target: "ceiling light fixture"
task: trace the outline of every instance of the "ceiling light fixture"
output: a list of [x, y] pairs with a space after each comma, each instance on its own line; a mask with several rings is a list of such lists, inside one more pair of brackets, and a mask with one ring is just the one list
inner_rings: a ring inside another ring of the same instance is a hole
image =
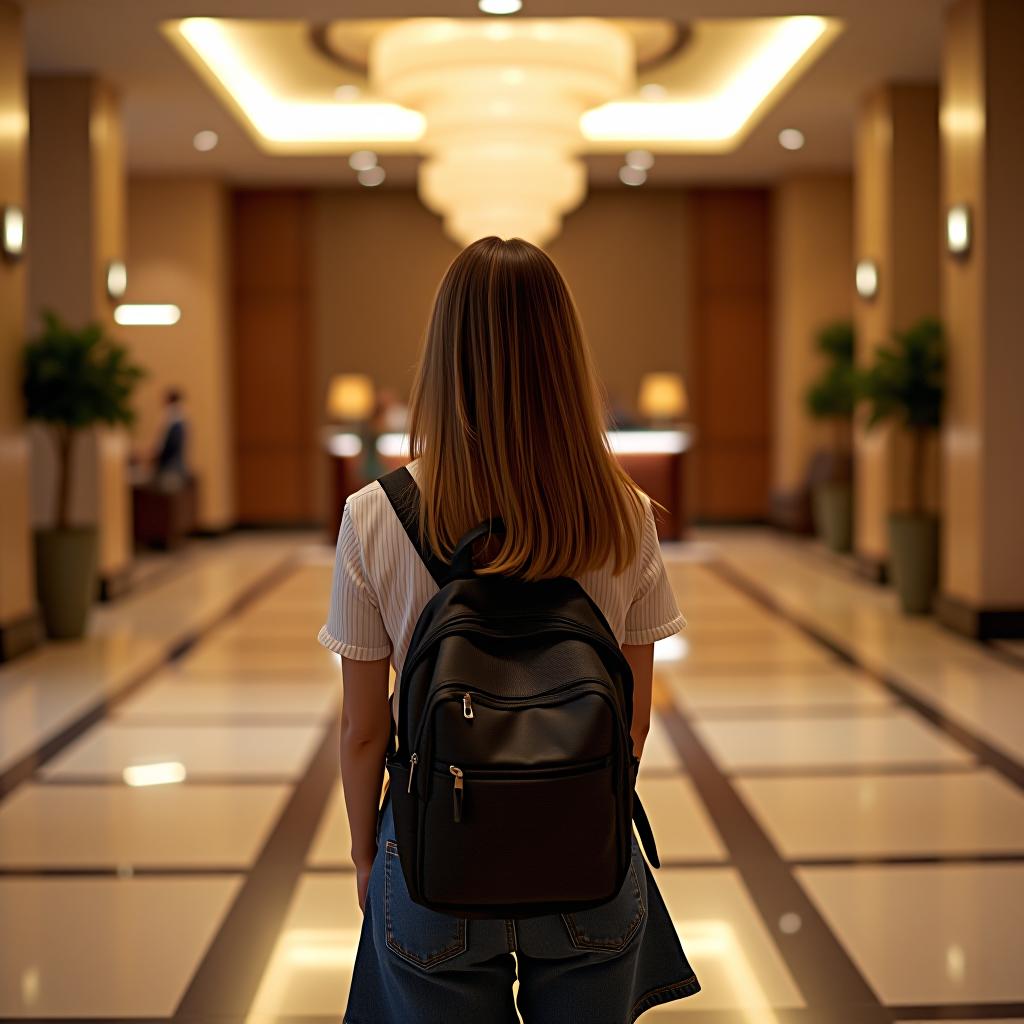
[[219, 136], [215, 131], [209, 130], [201, 130], [194, 135], [193, 140], [193, 145], [196, 150], [200, 152], [208, 152], [213, 150], [219, 144]]
[[359, 150], [352, 153], [349, 157], [349, 165], [353, 170], [360, 171], [366, 171], [378, 165], [378, 157], [373, 151], [367, 150]]
[[123, 326], [170, 326], [176, 324], [180, 319], [180, 310], [178, 306], [171, 304], [121, 304], [114, 308], [114, 319], [117, 324]]
[[793, 128], [787, 128], [780, 131], [778, 137], [779, 144], [785, 149], [791, 151], [796, 151], [802, 149], [805, 144], [805, 136], [800, 130]]
[[386, 173], [383, 167], [378, 165], [358, 171], [357, 178], [361, 185], [368, 187], [375, 187], [381, 184], [385, 179]]
[[22, 207], [16, 204], [3, 204], [2, 209], [2, 226], [0, 226], [0, 244], [4, 258], [13, 262], [18, 260], [24, 255], [25, 239], [25, 216]]
[[658, 103], [632, 102], [612, 102], [587, 112], [580, 121], [584, 137], [591, 141], [644, 140], [677, 143], [702, 143], [706, 149], [716, 143], [720, 150], [731, 149], [756, 111], [825, 37], [832, 23], [820, 16], [792, 16], [778, 19], [778, 23], [718, 93], [706, 98]]
[[630, 186], [638, 186], [642, 185], [646, 182], [647, 176], [646, 170], [634, 167], [627, 164], [620, 168], [619, 173], [620, 181], [624, 184]]
[[655, 160], [654, 155], [648, 150], [638, 149], [628, 151], [625, 157], [625, 162], [627, 166], [638, 170], [647, 171], [653, 167]]
[[[443, 217], [448, 234], [463, 245], [486, 235], [519, 236], [542, 246], [558, 233], [563, 215], [578, 206], [586, 194], [586, 169], [578, 157], [581, 148], [580, 117], [587, 109], [633, 89], [636, 53], [632, 37], [620, 26], [594, 17], [495, 21], [487, 19], [407, 19], [383, 30], [374, 40], [369, 58], [375, 90], [397, 102], [424, 112], [428, 127], [422, 145], [428, 156], [419, 169], [419, 195], [427, 207]], [[505, 75], [510, 68], [525, 68], [528, 88]]]
[[522, 0], [478, 0], [478, 6], [480, 11], [485, 14], [494, 15], [507, 15], [519, 12], [523, 8]]

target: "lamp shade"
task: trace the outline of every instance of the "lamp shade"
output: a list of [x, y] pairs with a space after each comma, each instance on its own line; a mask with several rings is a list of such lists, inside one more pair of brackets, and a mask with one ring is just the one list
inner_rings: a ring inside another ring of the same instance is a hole
[[336, 374], [331, 379], [328, 391], [327, 409], [328, 417], [333, 420], [348, 421], [366, 420], [372, 415], [375, 405], [375, 388], [371, 378], [364, 374]]
[[686, 414], [688, 407], [686, 388], [681, 374], [673, 372], [655, 372], [644, 375], [641, 381], [637, 407], [643, 416], [650, 419], [663, 420], [680, 419]]

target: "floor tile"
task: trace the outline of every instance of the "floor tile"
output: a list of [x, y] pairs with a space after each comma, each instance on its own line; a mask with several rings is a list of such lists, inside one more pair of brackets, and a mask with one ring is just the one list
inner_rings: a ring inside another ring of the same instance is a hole
[[284, 925], [253, 1002], [250, 1021], [266, 1016], [312, 1014], [340, 1016], [345, 1009], [362, 918], [357, 902], [354, 874], [334, 876], [305, 875], [298, 884]]
[[340, 868], [347, 870], [352, 868], [350, 857], [351, 837], [342, 789], [340, 785], [334, 789], [318, 828], [309, 852], [308, 862], [311, 866]]
[[240, 885], [238, 877], [195, 878], [73, 879], [0, 879], [0, 930], [5, 935], [17, 934], [17, 942], [6, 943], [0, 962], [0, 1016], [100, 1018], [167, 1016], [172, 1013]]
[[863, 716], [827, 717], [823, 715], [740, 719], [698, 719], [694, 726], [723, 769], [736, 771], [748, 768], [871, 767], [883, 765], [966, 764], [973, 762], [972, 755], [914, 713], [902, 709]]
[[847, 777], [735, 778], [734, 783], [785, 857], [929, 855], [1010, 852], [1024, 854], [1024, 794], [992, 771]]
[[[663, 868], [654, 874], [674, 921], [686, 954], [702, 986], [702, 991], [682, 1004], [689, 1010], [743, 1010], [749, 1012], [771, 1008], [798, 1007], [804, 1005], [802, 997], [738, 874], [731, 868], [707, 868], [679, 869]], [[651, 1011], [652, 1016], [679, 1010], [680, 1004], [676, 1003]]]
[[161, 763], [182, 763], [189, 778], [219, 777], [295, 778], [302, 773], [323, 733], [322, 728], [314, 725], [269, 727], [196, 725], [179, 727], [102, 723], [91, 730], [42, 769], [47, 778], [99, 778], [120, 779], [127, 766]]
[[684, 770], [682, 763], [656, 711], [652, 715], [650, 730], [644, 744], [639, 773], [641, 777], [651, 773], [680, 772]]
[[337, 681], [324, 680], [305, 682], [270, 679], [220, 680], [213, 678], [198, 679], [169, 671], [155, 678], [117, 708], [115, 717], [121, 719], [224, 719], [263, 717], [270, 719], [301, 717], [315, 719], [323, 718], [334, 711], [341, 697], [340, 672]]
[[718, 710], [786, 708], [845, 706], [856, 708], [885, 706], [893, 703], [894, 699], [884, 688], [863, 674], [839, 667], [824, 670], [767, 675], [754, 672], [720, 674], [702, 674], [685, 666], [680, 672], [666, 674], [666, 682], [682, 707], [692, 709], [702, 714], [711, 714]]
[[292, 790], [286, 786], [239, 786], [173, 785], [138, 788], [116, 785], [28, 785], [17, 788], [0, 806], [0, 866], [24, 868], [115, 868], [168, 867], [245, 868], [252, 864]]
[[798, 868], [797, 876], [878, 995], [887, 1004], [919, 1004], [1024, 1001], [1024, 973], [1020, 969], [1019, 951], [1024, 948], [1024, 863], [995, 863], [982, 865], [901, 865]]
[[207, 676], [211, 674], [236, 676], [243, 674], [248, 678], [258, 678], [263, 675], [284, 673], [309, 679], [335, 679], [339, 674], [339, 663], [337, 657], [318, 644], [315, 636], [303, 643], [279, 644], [275, 641], [249, 645], [224, 645], [217, 643], [203, 644], [178, 662], [177, 667], [182, 674]]
[[676, 860], [726, 860], [728, 854], [689, 778], [685, 776], [667, 778], [655, 777], [640, 777], [637, 790], [650, 819], [662, 863]]

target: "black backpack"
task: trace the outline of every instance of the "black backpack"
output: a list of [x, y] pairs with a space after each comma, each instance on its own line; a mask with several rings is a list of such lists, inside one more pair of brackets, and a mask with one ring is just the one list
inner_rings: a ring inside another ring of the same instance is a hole
[[419, 545], [419, 489], [405, 467], [379, 480], [405, 530], [440, 588], [424, 609], [416, 625], [401, 675], [398, 726], [387, 760], [398, 849], [408, 891], [416, 903], [450, 915], [473, 918], [511, 918], [580, 910], [606, 903], [618, 893], [630, 865], [633, 819], [651, 864], [659, 866], [653, 836], [634, 789], [637, 764], [630, 738], [633, 674], [603, 614], [575, 579], [559, 578], [528, 582], [504, 576], [473, 574], [473, 544], [491, 530], [503, 529], [498, 519], [475, 527], [460, 540], [449, 564]]

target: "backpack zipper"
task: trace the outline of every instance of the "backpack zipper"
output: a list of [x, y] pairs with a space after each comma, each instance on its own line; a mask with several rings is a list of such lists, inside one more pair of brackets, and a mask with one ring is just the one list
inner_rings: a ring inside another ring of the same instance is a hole
[[407, 794], [412, 792], [413, 775], [418, 761], [418, 754], [414, 752], [410, 758], [410, 764], [408, 777]]
[[453, 777], [453, 821], [456, 823], [461, 823], [464, 788], [464, 775], [462, 770], [454, 765], [449, 765], [449, 771]]

